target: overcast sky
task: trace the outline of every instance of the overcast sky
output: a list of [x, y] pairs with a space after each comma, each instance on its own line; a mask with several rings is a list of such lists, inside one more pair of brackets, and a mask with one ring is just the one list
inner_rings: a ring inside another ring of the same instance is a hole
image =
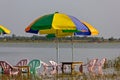
[[59, 12], [68, 14], [76, 17], [81, 20], [83, 20], [89, 23], [99, 30], [100, 34], [97, 36], [100, 37], [108, 38], [112, 37], [116, 38], [120, 38], [120, 4], [120, 0], [0, 0], [0, 24], [5, 26], [6, 27], [11, 30], [12, 33], [10, 34], [15, 34], [18, 36], [30, 36], [34, 34], [29, 34], [24, 31], [24, 30], [32, 21], [40, 16], [47, 14], [53, 13], [57, 11]]

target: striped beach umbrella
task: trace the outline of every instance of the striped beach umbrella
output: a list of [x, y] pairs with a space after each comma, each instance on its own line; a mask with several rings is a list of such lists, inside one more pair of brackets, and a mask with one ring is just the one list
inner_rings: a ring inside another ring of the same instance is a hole
[[[74, 34], [72, 33], [74, 32], [81, 32], [83, 29], [85, 32], [86, 28], [87, 27], [79, 25], [82, 23], [78, 20], [76, 20], [78, 19], [74, 17], [63, 13], [54, 12], [56, 13], [44, 15], [34, 20], [25, 30], [25, 31], [29, 33], [33, 33], [38, 34], [38, 33], [43, 34], [55, 34], [57, 38], [58, 37], [62, 37], [70, 35]], [[75, 27], [80, 26], [81, 26], [81, 30], [79, 30]], [[66, 33], [63, 33], [64, 32]]]
[[0, 26], [0, 35], [9, 34], [10, 34], [11, 31], [5, 27], [1, 25]]
[[[42, 34], [56, 35], [54, 36], [59, 38], [60, 37], [71, 36], [75, 33], [73, 32], [86, 32], [88, 31], [87, 27], [80, 22], [79, 19], [76, 18], [76, 17], [62, 13], [56, 12], [52, 14], [50, 14], [44, 15], [36, 19], [29, 25], [25, 28], [25, 32], [30, 33], [39, 34], [37, 33]], [[58, 59], [59, 59], [59, 47], [58, 49], [59, 43], [57, 47], [56, 46], [57, 52], [57, 58]], [[59, 62], [58, 60], [57, 60], [57, 62]]]

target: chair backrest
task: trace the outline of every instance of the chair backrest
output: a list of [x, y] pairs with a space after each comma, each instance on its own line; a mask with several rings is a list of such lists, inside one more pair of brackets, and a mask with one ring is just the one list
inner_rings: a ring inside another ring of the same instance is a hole
[[19, 61], [16, 65], [17, 66], [26, 66], [28, 64], [28, 60], [27, 59], [23, 59]]
[[13, 68], [12, 65], [11, 66], [8, 62], [4, 61], [0, 61], [0, 65], [2, 68], [4, 73], [8, 73], [8, 75]]
[[104, 66], [105, 62], [107, 59], [106, 58], [102, 58], [99, 62], [98, 60], [97, 66], [102, 67]]
[[42, 61], [41, 60], [41, 64], [45, 67], [46, 67], [50, 66], [46, 63]]
[[91, 59], [88, 63], [88, 65], [89, 67], [94, 66], [96, 66], [98, 59], [96, 57], [95, 59]]
[[51, 60], [49, 61], [51, 65], [56, 67], [57, 66], [59, 65], [54, 61]]
[[28, 63], [28, 65], [30, 68], [30, 73], [35, 74], [38, 72], [36, 70], [41, 67], [41, 61], [37, 59], [34, 59], [32, 60]]

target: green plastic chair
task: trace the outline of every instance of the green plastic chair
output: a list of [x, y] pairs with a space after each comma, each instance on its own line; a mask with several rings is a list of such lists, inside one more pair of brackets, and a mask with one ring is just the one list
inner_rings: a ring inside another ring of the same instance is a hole
[[31, 60], [28, 64], [28, 65], [30, 68], [30, 73], [32, 74], [36, 74], [37, 73], [37, 69], [41, 67], [41, 61], [37, 59], [35, 59]]

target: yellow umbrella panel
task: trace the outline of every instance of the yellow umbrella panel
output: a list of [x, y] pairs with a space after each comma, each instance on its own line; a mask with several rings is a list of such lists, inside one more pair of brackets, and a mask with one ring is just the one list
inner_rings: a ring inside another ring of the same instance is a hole
[[3, 26], [1, 24], [0, 26], [0, 34], [10, 34], [11, 31]]

